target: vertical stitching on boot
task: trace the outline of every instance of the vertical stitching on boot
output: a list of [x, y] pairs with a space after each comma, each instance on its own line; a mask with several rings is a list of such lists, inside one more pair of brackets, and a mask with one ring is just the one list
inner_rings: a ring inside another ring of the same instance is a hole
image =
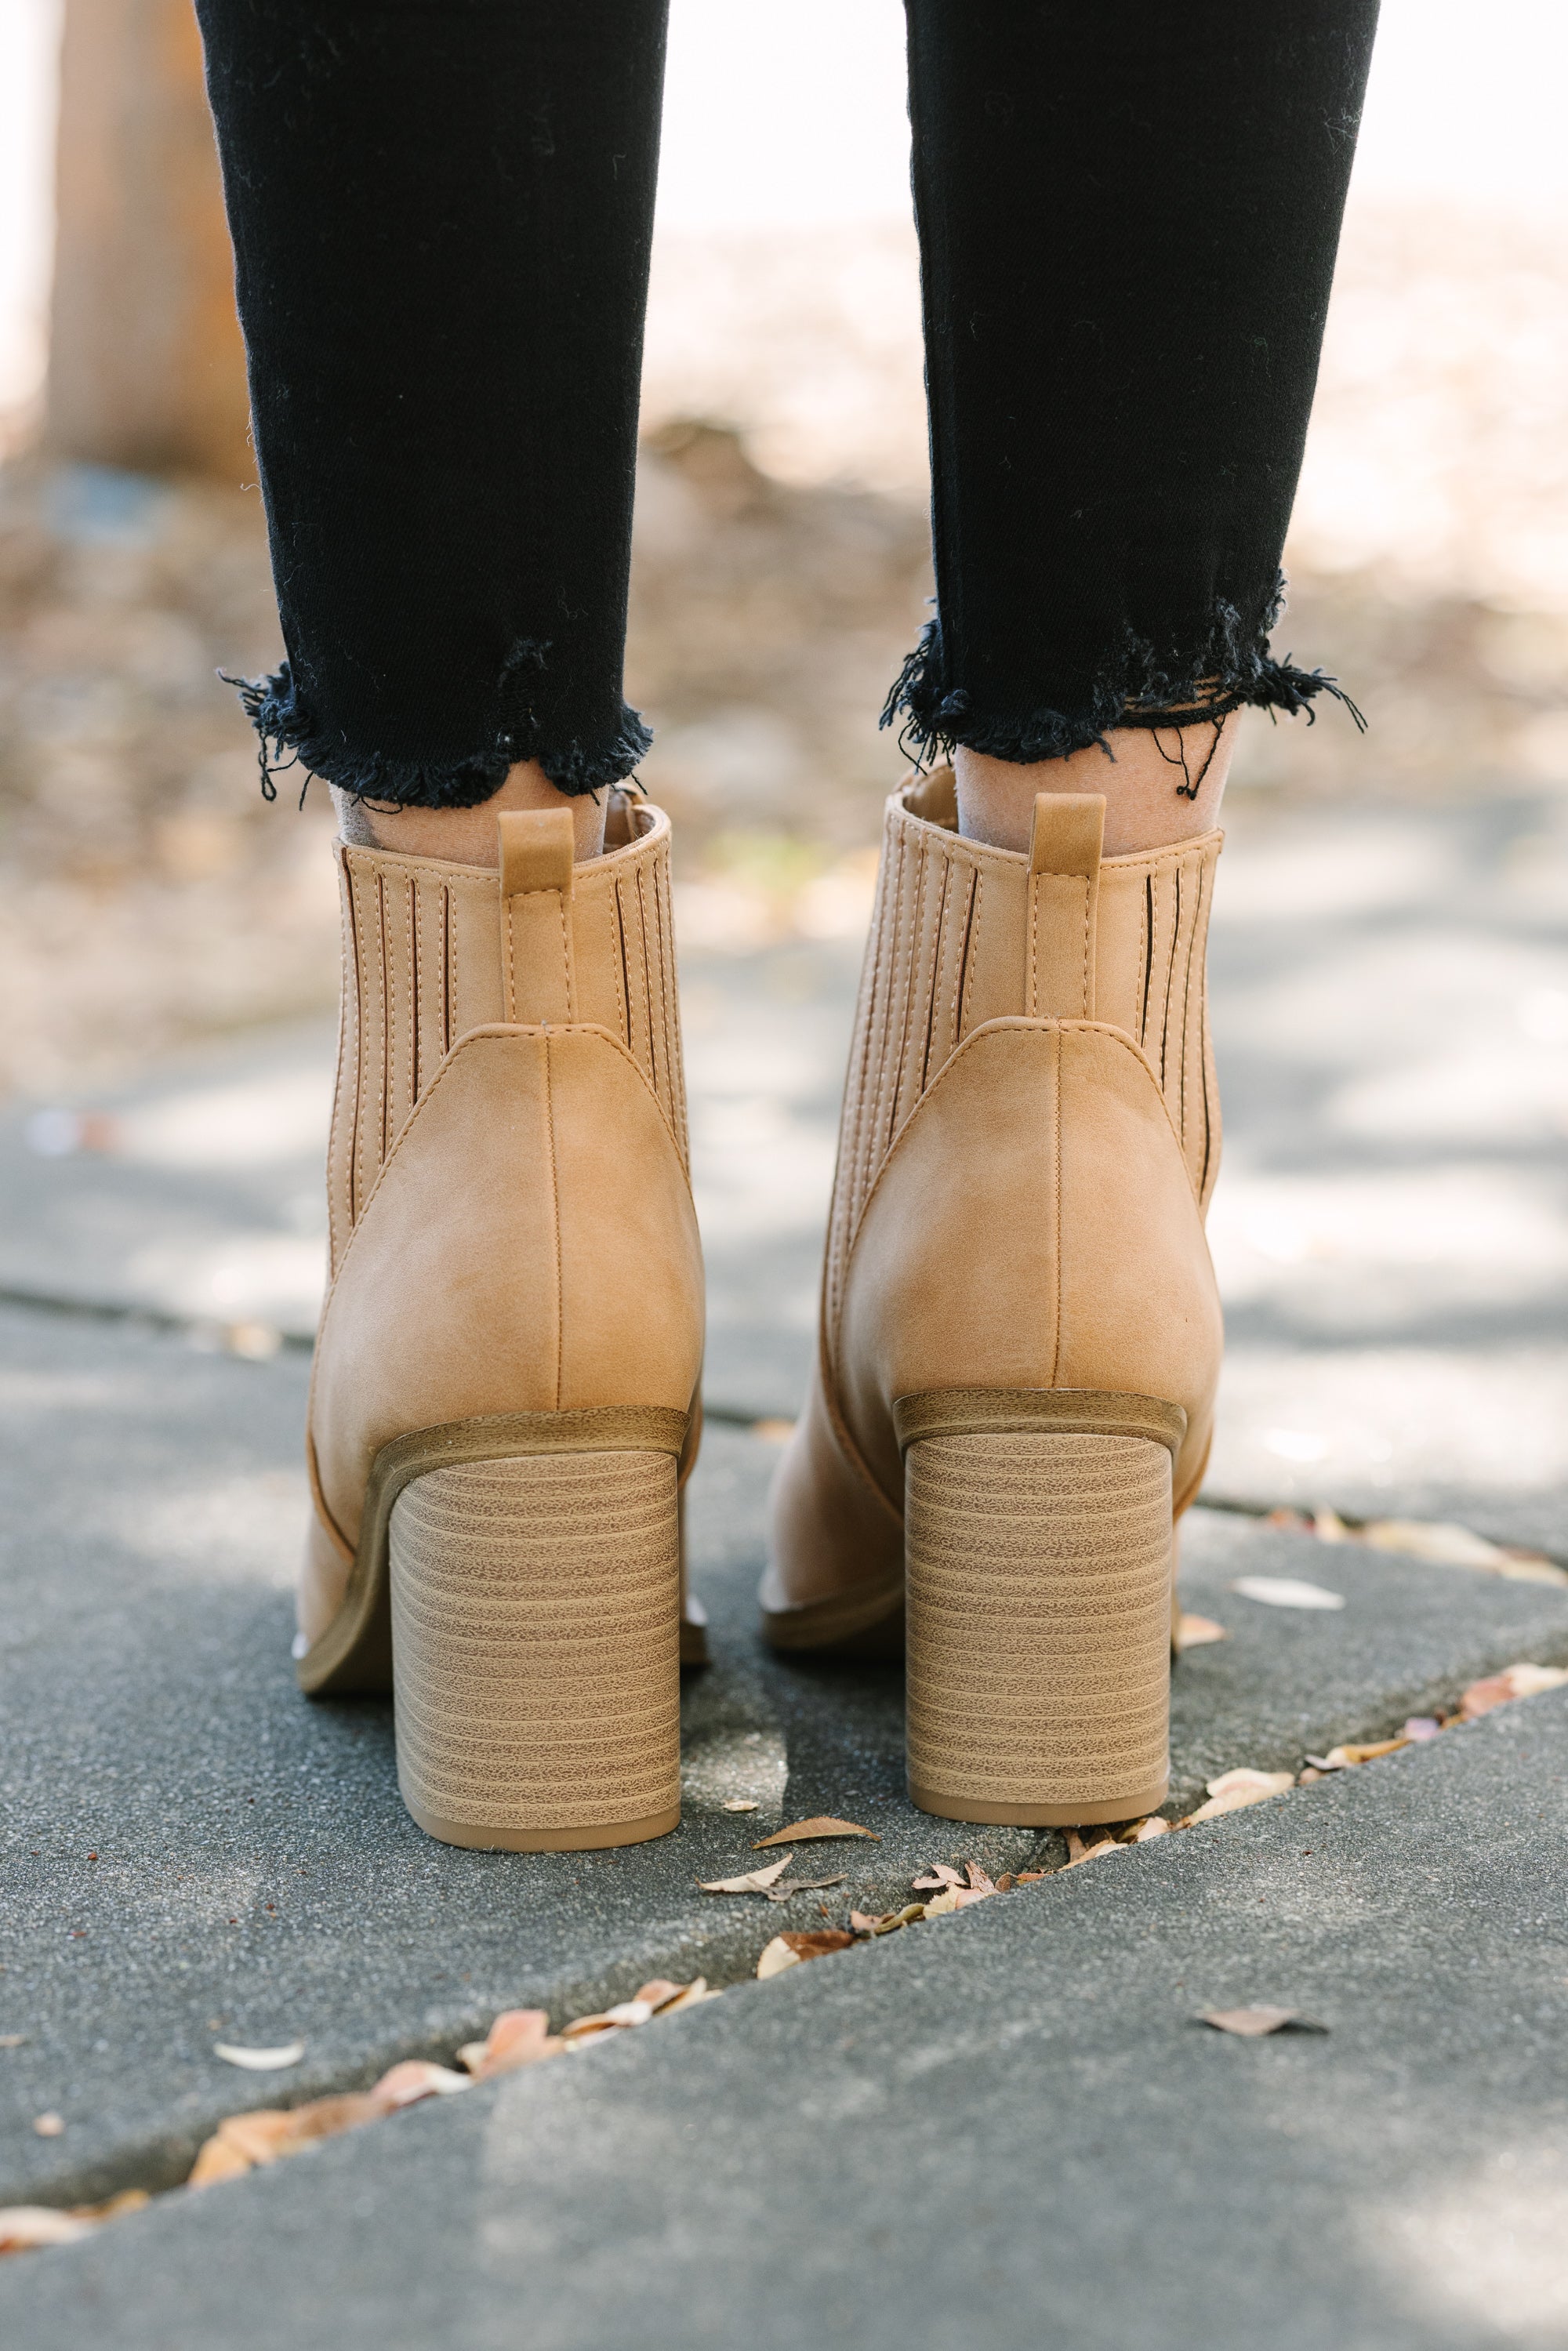
[[659, 1091], [659, 1068], [653, 1020], [653, 998], [650, 961], [649, 925], [643, 870], [640, 867], [636, 878], [648, 1044], [649, 1065], [648, 1071], [650, 1083], [656, 1096]]
[[441, 995], [443, 1058], [450, 1050], [453, 1021], [452, 988], [454, 960], [453, 920], [450, 886], [444, 883], [442, 887], [442, 985]]
[[1044, 883], [1040, 876], [1031, 874], [1029, 884], [1030, 911], [1030, 946], [1026, 977], [1026, 1014], [1030, 1017], [1039, 1017], [1039, 926], [1040, 903]]
[[418, 1102], [420, 1092], [420, 1001], [422, 966], [421, 950], [420, 889], [417, 876], [411, 876], [409, 884], [410, 955], [411, 975], [411, 1110]]
[[554, 1253], [555, 1331], [554, 1335], [554, 1409], [560, 1409], [564, 1321], [562, 1250], [559, 1189], [554, 1120], [551, 1068], [552, 1041], [547, 1023], [544, 1037], [545, 1119], [549, 1164], [549, 1174]]
[[925, 916], [929, 893], [930, 853], [923, 840], [918, 848], [915, 903], [906, 969], [904, 997], [888, 1137], [889, 1144], [900, 1128], [906, 1094], [906, 1087], [919, 1021], [919, 997], [924, 993]]
[[1058, 1381], [1061, 1351], [1062, 1296], [1063, 1290], [1061, 1238], [1063, 1221], [1061, 1196], [1061, 1156], [1063, 1059], [1061, 1029], [1058, 1027], [1052, 1029], [1054, 1070], [1052, 1098], [1053, 1139], [1052, 1244], [1056, 1290], [1051, 1385], [1054, 1389]]
[[1082, 1018], [1091, 1018], [1090, 924], [1091, 886], [1088, 877], [1082, 877], [1083, 901], [1082, 911], [1082, 962], [1080, 1002]]
[[935, 954], [929, 986], [925, 1042], [921, 1059], [917, 1099], [923, 1097], [929, 1084], [933, 1040], [946, 958], [946, 915], [951, 862], [945, 858], [942, 862], [941, 883], [934, 932]]
[[634, 1051], [632, 1041], [624, 919], [621, 879], [617, 876], [612, 883], [612, 893], [618, 956], [613, 973], [618, 994], [622, 1030], [628, 1051]]
[[1145, 881], [1142, 937], [1140, 946], [1141, 969], [1140, 973], [1142, 1007], [1138, 1037], [1139, 1045], [1146, 1045], [1148, 1023], [1148, 1003], [1153, 956], [1154, 921], [1153, 874], [1145, 871]]
[[668, 1099], [667, 1112], [673, 1123], [674, 1116], [669, 990], [669, 958], [664, 925], [664, 912], [656, 869], [653, 873], [652, 900], [654, 920], [656, 960], [660, 983], [660, 1003], [664, 1076], [664, 1092]]
[[377, 873], [377, 904], [381, 970], [382, 1047], [381, 1118], [379, 1156], [381, 1165], [385, 1163], [388, 1144], [387, 1121], [391, 1070], [391, 1042], [392, 1015], [388, 965], [384, 874]]
[[1169, 963], [1166, 977], [1161, 1034], [1160, 1081], [1162, 1092], [1166, 1092], [1175, 967], [1180, 939], [1182, 914], [1181, 871], [1179, 861], [1173, 869], [1174, 909]]
[[[1204, 1116], [1204, 1145], [1197, 1196], [1201, 1204], [1207, 1188], [1212, 1145], [1212, 1115], [1209, 1096], [1209, 1064], [1207, 990], [1206, 986], [1200, 988], [1198, 1048]], [[1200, 903], [1206, 942], [1209, 891], [1211, 887], [1213, 868], [1206, 861], [1203, 868]]]
[[956, 976], [954, 1029], [954, 1050], [963, 1041], [967, 1018], [966, 999], [971, 967], [971, 961], [977, 935], [980, 904], [981, 876], [978, 869], [971, 865], [959, 961]]
[[1190, 1049], [1190, 999], [1193, 966], [1198, 926], [1198, 913], [1201, 906], [1202, 877], [1200, 869], [1198, 877], [1199, 888], [1199, 906], [1195, 909], [1188, 941], [1183, 999], [1181, 1041], [1181, 1064], [1177, 1124], [1190, 1176], [1192, 1155], [1186, 1120], [1186, 1083]]
[[[342, 1174], [347, 1207], [345, 1246], [355, 1221], [357, 1203], [356, 1158], [359, 1134], [361, 1074], [363, 1025], [359, 947], [352, 872], [344, 859], [342, 872], [345, 899], [341, 958], [341, 1003], [346, 1022], [351, 957], [353, 991], [352, 1099], [349, 1113], [346, 1162]], [[339, 1089], [342, 1088], [349, 1073], [348, 1040], [344, 1035], [340, 1045]]]
[[566, 892], [559, 891], [555, 893], [561, 930], [563, 982], [568, 1021], [575, 1021], [577, 1017], [575, 973], [571, 937], [568, 915]]

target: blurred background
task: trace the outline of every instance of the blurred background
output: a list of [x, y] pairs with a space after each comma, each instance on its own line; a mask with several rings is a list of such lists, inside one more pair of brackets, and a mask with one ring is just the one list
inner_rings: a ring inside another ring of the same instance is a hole
[[[192, 1038], [330, 1005], [337, 958], [324, 794], [263, 804], [248, 731], [214, 670], [270, 668], [277, 654], [216, 184], [189, 0], [9, 0], [0, 23], [0, 1085], [45, 1096]], [[854, 929], [864, 915], [880, 803], [901, 763], [874, 718], [928, 593], [924, 421], [899, 8], [894, 0], [797, 0], [788, 16], [727, 0], [674, 0], [662, 196], [647, 348], [644, 462], [628, 690], [659, 731], [644, 780], [678, 814], [685, 935], [693, 948]], [[1237, 771], [1241, 793], [1458, 797], [1568, 779], [1568, 152], [1555, 110], [1568, 75], [1568, 18], [1542, 0], [1387, 0], [1290, 564], [1293, 595], [1281, 642], [1343, 676], [1372, 720], [1364, 742], [1334, 713], [1312, 730], [1252, 720]]]
[[[1214, 934], [1215, 1023], [1227, 1102], [1227, 1165], [1211, 1222], [1233, 1338], [1215, 1487], [1223, 1498], [1453, 1502], [1520, 1541], [1562, 1540], [1568, 1499], [1568, 13], [1546, 0], [1385, 0], [1297, 517], [1280, 648], [1340, 676], [1371, 722], [1364, 738], [1333, 708], [1314, 726], [1245, 715]], [[9, 0], [0, 17], [0, 1289], [208, 1317], [228, 1343], [259, 1353], [310, 1332], [322, 1270], [319, 1179], [339, 951], [325, 792], [263, 802], [252, 737], [217, 667], [256, 674], [278, 658], [212, 144], [189, 0]], [[903, 763], [875, 718], [930, 593], [917, 271], [908, 205], [902, 11], [894, 0], [673, 0], [663, 178], [649, 323], [628, 690], [658, 730], [643, 780], [677, 816], [677, 903], [699, 1199], [710, 1263], [709, 1396], [738, 1417], [792, 1411], [807, 1353], [845, 1040], [883, 798]]]

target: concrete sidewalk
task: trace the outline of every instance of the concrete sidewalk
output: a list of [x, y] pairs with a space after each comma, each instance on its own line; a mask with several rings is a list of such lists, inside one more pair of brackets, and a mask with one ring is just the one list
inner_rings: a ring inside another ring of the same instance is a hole
[[[234, 2351], [423, 2351], [430, 2344], [550, 2351], [811, 2351], [824, 2342], [1131, 2351], [1483, 2351], [1559, 2343], [1568, 2332], [1568, 2126], [1559, 2058], [1568, 2018], [1568, 1693], [1553, 1693], [1397, 1758], [764, 1983], [618, 2042], [407, 2114], [235, 2183], [174, 2197], [69, 2251], [7, 2265], [0, 2314], [28, 2351], [152, 2351], [202, 2342]], [[1239, 2042], [1196, 2024], [1197, 2012], [1262, 2002], [1296, 2008], [1328, 2031]]]

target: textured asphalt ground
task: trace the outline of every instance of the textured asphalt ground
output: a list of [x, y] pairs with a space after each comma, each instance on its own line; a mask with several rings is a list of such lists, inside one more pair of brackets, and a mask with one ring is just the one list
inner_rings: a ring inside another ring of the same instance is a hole
[[[0, 1312], [0, 1547], [5, 1583], [0, 2031], [26, 2036], [1, 2055], [0, 2197], [70, 2198], [182, 2179], [199, 2140], [225, 2110], [365, 2080], [402, 2054], [446, 2054], [507, 2005], [541, 2003], [559, 2018], [623, 1997], [653, 1974], [733, 1982], [778, 1928], [899, 1903], [926, 1862], [975, 1856], [997, 1875], [1036, 1855], [1031, 1833], [936, 1823], [905, 1800], [899, 1671], [774, 1660], [754, 1634], [763, 1500], [777, 1447], [733, 1430], [711, 1429], [691, 1507], [695, 1587], [711, 1610], [714, 1667], [687, 1679], [685, 1824], [674, 1837], [611, 1855], [478, 1855], [434, 1844], [411, 1823], [396, 1793], [390, 1707], [371, 1702], [307, 1703], [293, 1687], [287, 1583], [307, 1502], [297, 1447], [307, 1364], [288, 1354], [259, 1365], [200, 1353], [174, 1336], [12, 1310]], [[1568, 1589], [1437, 1568], [1197, 1512], [1184, 1533], [1186, 1599], [1232, 1637], [1188, 1655], [1176, 1677], [1174, 1801], [1188, 1808], [1217, 1772], [1241, 1764], [1288, 1770], [1342, 1739], [1379, 1735], [1516, 1657], [1568, 1661]], [[695, 1881], [748, 1867], [751, 1838], [822, 1811], [876, 1829], [881, 1844], [811, 1847], [804, 1876], [846, 1876], [846, 1884], [779, 1905], [702, 1895]], [[1229, 1589], [1246, 1573], [1314, 1580], [1345, 1597], [1340, 1612], [1270, 1608]], [[213, 2056], [215, 2040], [271, 2047], [299, 2037], [308, 2054], [287, 2077], [257, 2082]], [[45, 2110], [65, 2117], [63, 2135], [40, 2139], [31, 2121]]]
[[[846, 1954], [818, 1961], [620, 2041], [407, 2114], [235, 2183], [167, 2199], [80, 2246], [10, 2263], [0, 2282], [0, 2324], [29, 2351], [152, 2351], [203, 2343], [233, 2351], [422, 2351], [433, 2343], [490, 2351], [813, 2351], [823, 2343], [1100, 2351], [1463, 2351], [1560, 2344], [1568, 2331], [1568, 2116], [1560, 2056], [1568, 2022], [1568, 1691], [1523, 1702], [1428, 1746]], [[1196, 2012], [1263, 2002], [1296, 2009], [1328, 2031], [1237, 2041], [1194, 2022]]]

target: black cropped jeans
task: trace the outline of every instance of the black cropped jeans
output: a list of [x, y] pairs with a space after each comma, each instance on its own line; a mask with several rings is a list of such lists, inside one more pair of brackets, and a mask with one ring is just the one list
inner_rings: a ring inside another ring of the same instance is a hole
[[[350, 791], [402, 805], [474, 806], [526, 758], [574, 795], [629, 776], [650, 738], [622, 695], [641, 349], [656, 178], [666, 0], [198, 0], [247, 342], [256, 447], [287, 659], [244, 692], [265, 746]], [[1254, 704], [1296, 711], [1333, 683], [1270, 655], [1281, 552], [1303, 444], [1377, 7], [1370, 0], [906, 0], [915, 211], [920, 236], [933, 466], [936, 610], [883, 713], [923, 752], [963, 744], [1015, 762], [1067, 755], [1118, 726]]]

